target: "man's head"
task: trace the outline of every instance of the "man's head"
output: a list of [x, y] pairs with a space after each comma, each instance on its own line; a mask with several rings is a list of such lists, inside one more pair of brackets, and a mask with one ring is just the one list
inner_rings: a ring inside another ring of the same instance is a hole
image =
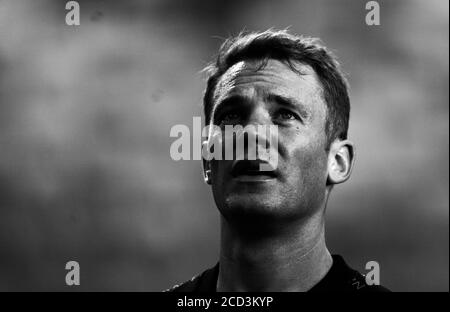
[[348, 180], [353, 164], [353, 145], [347, 138], [350, 105], [346, 81], [334, 56], [314, 39], [295, 36], [283, 31], [267, 31], [260, 33], [241, 34], [226, 41], [220, 49], [216, 62], [206, 68], [209, 76], [204, 97], [204, 112], [207, 125], [213, 124], [222, 128], [226, 125], [276, 125], [278, 129], [278, 145], [269, 147], [276, 150], [279, 159], [277, 169], [269, 174], [254, 172], [254, 165], [250, 163], [238, 166], [231, 160], [213, 160], [204, 162], [205, 175], [212, 186], [216, 204], [224, 217], [242, 220], [258, 218], [294, 220], [314, 213], [325, 207], [326, 201], [332, 185]]

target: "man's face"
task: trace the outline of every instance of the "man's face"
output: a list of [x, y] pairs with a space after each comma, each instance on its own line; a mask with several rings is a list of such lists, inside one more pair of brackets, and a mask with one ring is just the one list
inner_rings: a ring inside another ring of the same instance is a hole
[[269, 147], [278, 153], [278, 164], [275, 171], [268, 173], [255, 171], [257, 159], [253, 165], [250, 161], [240, 167], [236, 165], [237, 161], [229, 160], [214, 160], [210, 162], [212, 188], [215, 201], [224, 218], [235, 218], [249, 220], [253, 218], [267, 218], [281, 220], [297, 220], [314, 212], [324, 206], [327, 176], [327, 160], [325, 128], [325, 121], [327, 110], [322, 95], [320, 82], [312, 68], [302, 64], [295, 64], [303, 75], [294, 72], [288, 65], [276, 60], [270, 60], [262, 70], [258, 61], [242, 61], [231, 67], [219, 80], [214, 95], [214, 106], [212, 110], [212, 123], [224, 129], [224, 125], [276, 125], [278, 129], [278, 145]]

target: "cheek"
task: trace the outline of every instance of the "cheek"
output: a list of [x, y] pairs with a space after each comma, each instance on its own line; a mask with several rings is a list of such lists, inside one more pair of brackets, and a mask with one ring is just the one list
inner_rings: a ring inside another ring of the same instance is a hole
[[290, 173], [286, 187], [283, 191], [285, 197], [289, 198], [294, 202], [297, 207], [302, 207], [307, 210], [312, 213], [321, 207], [322, 207], [326, 193], [327, 162], [325, 150], [306, 145], [305, 147], [294, 150], [290, 156], [292, 157], [288, 169]]
[[228, 173], [231, 169], [232, 163], [234, 161], [226, 160], [220, 160], [222, 161], [213, 160], [211, 163], [213, 185], [221, 189], [229, 178]]
[[304, 187], [302, 189], [311, 187], [316, 188], [322, 186], [320, 185], [326, 186], [327, 169], [327, 155], [322, 145], [316, 141], [303, 144], [291, 150], [289, 157], [291, 160], [290, 164], [292, 172], [296, 172], [296, 181]]

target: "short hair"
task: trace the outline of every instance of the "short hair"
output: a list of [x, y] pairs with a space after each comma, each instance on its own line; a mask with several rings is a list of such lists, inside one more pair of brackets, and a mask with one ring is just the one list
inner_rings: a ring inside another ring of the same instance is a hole
[[311, 66], [317, 75], [322, 86], [323, 97], [326, 103], [327, 111], [325, 126], [325, 133], [327, 141], [327, 149], [336, 138], [346, 139], [347, 137], [350, 109], [350, 102], [348, 92], [349, 87], [336, 56], [324, 46], [318, 38], [292, 35], [286, 30], [269, 30], [262, 32], [239, 33], [237, 36], [226, 39], [219, 50], [216, 60], [207, 66], [204, 70], [208, 75], [206, 88], [203, 100], [203, 106], [206, 124], [210, 125], [213, 106], [213, 97], [217, 83], [225, 72], [236, 63], [246, 60], [262, 60], [262, 69], [270, 59], [278, 60], [286, 64], [294, 71], [301, 74], [294, 66], [294, 61]]

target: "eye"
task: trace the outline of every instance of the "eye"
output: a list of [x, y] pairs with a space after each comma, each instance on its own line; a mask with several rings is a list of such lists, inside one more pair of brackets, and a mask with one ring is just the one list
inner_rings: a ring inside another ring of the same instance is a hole
[[282, 109], [277, 112], [275, 116], [277, 119], [286, 120], [294, 120], [298, 119], [296, 115], [292, 112], [288, 110], [284, 109]]
[[223, 115], [219, 117], [218, 122], [219, 120], [220, 124], [231, 124], [237, 121], [240, 117], [238, 113], [234, 112], [227, 112], [229, 113], [224, 113]]

